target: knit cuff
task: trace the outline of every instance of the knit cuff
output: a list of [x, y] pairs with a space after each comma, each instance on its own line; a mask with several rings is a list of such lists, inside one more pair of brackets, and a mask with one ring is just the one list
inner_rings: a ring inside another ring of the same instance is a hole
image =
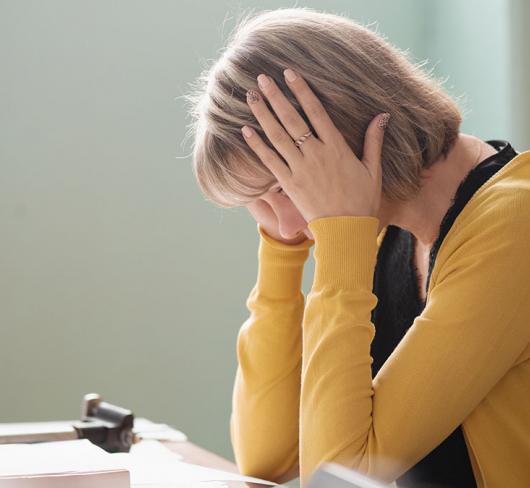
[[379, 219], [371, 216], [334, 216], [319, 218], [309, 222], [308, 226], [315, 238], [315, 273], [313, 285], [313, 289], [320, 289], [327, 286], [344, 289], [349, 289], [360, 287], [372, 290], [377, 251], [378, 247], [377, 243]]

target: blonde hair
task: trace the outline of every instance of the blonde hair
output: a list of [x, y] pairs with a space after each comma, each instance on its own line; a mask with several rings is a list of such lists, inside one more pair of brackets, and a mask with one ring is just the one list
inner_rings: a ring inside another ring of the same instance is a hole
[[230, 36], [226, 47], [217, 61], [209, 68], [204, 70], [192, 86], [192, 91], [184, 97], [190, 105], [189, 113], [193, 118], [188, 135], [193, 135], [193, 169], [200, 188], [208, 200], [223, 208], [241, 206], [264, 193], [276, 182], [276, 178], [243, 140], [240, 129], [245, 124], [254, 128], [269, 146], [273, 147], [245, 101], [248, 89], [259, 90], [256, 78], [261, 72], [271, 76], [311, 129], [310, 122], [284, 81], [283, 70], [289, 66], [300, 73], [313, 90], [357, 157], [361, 160], [364, 134], [369, 123], [378, 113], [389, 112], [392, 118], [386, 131], [382, 150], [383, 194], [390, 200], [408, 200], [421, 188], [420, 172], [441, 157], [445, 157], [456, 141], [462, 119], [458, 105], [442, 88], [442, 83], [408, 59], [408, 54], [391, 45], [380, 35], [348, 18], [302, 7], [270, 10], [244, 15]]

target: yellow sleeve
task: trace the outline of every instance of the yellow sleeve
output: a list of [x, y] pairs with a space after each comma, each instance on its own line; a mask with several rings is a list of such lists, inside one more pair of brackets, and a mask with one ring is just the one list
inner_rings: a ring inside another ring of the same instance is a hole
[[279, 480], [289, 472], [294, 472], [291, 478], [298, 477], [298, 461], [299, 409], [302, 343], [302, 319], [305, 298], [301, 290], [303, 267], [314, 241], [309, 239], [295, 245], [284, 244], [267, 235], [258, 223], [257, 227], [260, 237], [258, 256], [258, 272], [257, 281], [246, 302], [250, 315], [240, 329], [237, 340], [238, 367], [233, 391], [232, 412], [230, 423], [231, 440], [237, 464], [241, 473], [272, 480]]
[[385, 482], [392, 482], [433, 449], [458, 426], [508, 370], [528, 344], [530, 305], [528, 274], [530, 267], [528, 211], [521, 217], [494, 218], [487, 212], [470, 221], [458, 234], [459, 245], [440, 262], [436, 279], [425, 308], [373, 380], [371, 374], [370, 345], [375, 333], [370, 314], [378, 298], [372, 293], [374, 268], [376, 259], [378, 219], [374, 217], [346, 216], [318, 218], [308, 224], [315, 238], [315, 275], [303, 318], [303, 354], [300, 417], [300, 475], [302, 487], [321, 462], [334, 461]]

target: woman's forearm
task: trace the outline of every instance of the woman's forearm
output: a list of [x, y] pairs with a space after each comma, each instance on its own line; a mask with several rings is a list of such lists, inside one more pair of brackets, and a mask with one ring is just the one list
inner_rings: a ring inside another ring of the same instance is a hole
[[237, 340], [238, 367], [234, 385], [230, 432], [237, 464], [242, 473], [277, 481], [285, 481], [290, 472], [292, 478], [298, 476], [298, 436], [300, 387], [302, 352], [302, 321], [305, 299], [301, 289], [302, 270], [313, 241], [308, 241], [292, 246], [279, 243], [260, 234], [258, 278], [246, 302], [250, 315], [240, 329]]
[[[370, 345], [376, 331], [370, 314], [378, 302], [373, 290], [373, 275], [376, 259], [377, 218], [362, 216], [338, 216], [314, 220], [308, 224], [315, 238], [315, 278], [307, 300], [303, 320], [303, 356], [300, 405], [300, 480], [303, 488], [321, 462], [335, 462], [387, 483], [394, 481], [428, 454], [459, 426], [465, 424], [470, 416], [485, 415], [479, 407], [489, 393], [523, 356], [528, 344], [529, 291], [527, 274], [530, 267], [528, 219], [524, 211], [510, 220], [497, 204], [488, 213], [479, 208], [468, 214], [461, 234], [439, 253], [431, 280], [427, 304], [376, 376], [372, 378]], [[523, 455], [508, 443], [515, 466], [524, 466]], [[497, 459], [487, 447], [481, 454], [493, 467]], [[505, 208], [530, 208], [509, 197]], [[514, 419], [504, 420], [501, 408], [495, 415], [502, 425]], [[513, 476], [509, 469], [500, 478]], [[489, 471], [492, 480], [500, 473]]]

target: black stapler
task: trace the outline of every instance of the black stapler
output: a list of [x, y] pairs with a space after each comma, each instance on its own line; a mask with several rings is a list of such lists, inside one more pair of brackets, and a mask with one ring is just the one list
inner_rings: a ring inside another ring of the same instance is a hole
[[81, 420], [52, 422], [37, 422], [0, 424], [0, 444], [44, 442], [80, 439], [87, 439], [109, 452], [129, 452], [132, 444], [137, 441], [133, 433], [134, 417], [130, 410], [104, 402], [98, 394], [92, 393], [84, 396], [82, 403]]

